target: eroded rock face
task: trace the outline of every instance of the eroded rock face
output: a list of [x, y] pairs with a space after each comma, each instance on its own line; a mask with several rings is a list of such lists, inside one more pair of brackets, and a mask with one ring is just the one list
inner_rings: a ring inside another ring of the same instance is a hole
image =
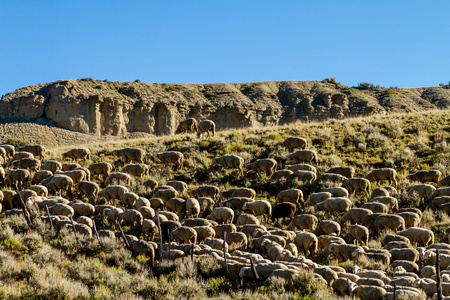
[[319, 121], [331, 118], [340, 119], [348, 117], [403, 111], [408, 112], [426, 109], [443, 108], [450, 106], [450, 89], [439, 87], [388, 90], [382, 88], [369, 91], [361, 91], [336, 84], [317, 82], [268, 82], [237, 84], [226, 83], [197, 85], [156, 84], [135, 82], [104, 82], [92, 80], [66, 80], [23, 88], [2, 97], [0, 104], [0, 118], [15, 117], [33, 121], [43, 117], [64, 128], [79, 132], [100, 135], [123, 135], [130, 132], [143, 132], [158, 135], [172, 134], [181, 120], [192, 117], [198, 120], [211, 119], [216, 123], [217, 130], [248, 127], [284, 124], [300, 120]]

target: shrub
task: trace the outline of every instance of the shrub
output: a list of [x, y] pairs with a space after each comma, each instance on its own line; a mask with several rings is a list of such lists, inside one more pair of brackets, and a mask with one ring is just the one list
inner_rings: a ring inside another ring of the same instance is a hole
[[373, 148], [377, 148], [387, 143], [387, 139], [385, 136], [378, 133], [371, 133], [373, 134], [369, 134], [366, 140], [367, 142], [368, 147]]
[[9, 138], [2, 143], [7, 144], [9, 144], [17, 148], [20, 147], [30, 145], [30, 142], [23, 140], [11, 138]]

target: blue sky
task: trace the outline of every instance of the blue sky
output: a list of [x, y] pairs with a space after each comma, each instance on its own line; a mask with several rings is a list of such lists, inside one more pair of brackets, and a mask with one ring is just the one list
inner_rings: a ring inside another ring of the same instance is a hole
[[136, 79], [147, 82], [175, 83], [246, 82], [282, 80], [321, 80], [332, 76], [344, 84], [353, 86], [361, 82], [369, 82], [376, 85], [406, 87], [434, 86], [450, 81], [450, 1], [265, 1], [261, 0], [249, 1], [114, 1], [40, 1], [32, 0], [10, 1], [0, 1], [0, 96], [23, 86], [65, 79], [78, 79], [86, 77], [114, 81], [132, 81]]

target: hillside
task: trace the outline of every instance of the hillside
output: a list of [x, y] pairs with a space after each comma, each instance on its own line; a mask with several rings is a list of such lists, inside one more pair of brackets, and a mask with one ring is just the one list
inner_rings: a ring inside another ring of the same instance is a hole
[[23, 121], [34, 121], [38, 120], [42, 123], [50, 123], [65, 129], [87, 134], [122, 136], [132, 132], [140, 132], [156, 135], [165, 135], [173, 133], [181, 120], [192, 116], [198, 120], [209, 119], [214, 121], [218, 130], [263, 126], [281, 125], [301, 121], [320, 121], [378, 114], [414, 112], [439, 108], [450, 108], [450, 91], [449, 86], [419, 88], [382, 88], [369, 85], [361, 85], [357, 88], [346, 87], [332, 80], [316, 81], [291, 81], [246, 83], [188, 84], [165, 84], [134, 82], [114, 82], [86, 79], [79, 80], [65, 80], [25, 87], [3, 96], [0, 102], [0, 118], [17, 118]]

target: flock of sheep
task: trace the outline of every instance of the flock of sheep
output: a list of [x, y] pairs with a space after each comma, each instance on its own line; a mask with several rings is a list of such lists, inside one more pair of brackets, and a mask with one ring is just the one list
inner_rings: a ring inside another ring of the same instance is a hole
[[[169, 181], [163, 185], [151, 179], [141, 179], [149, 173], [149, 166], [144, 164], [145, 150], [136, 148], [117, 149], [112, 153], [127, 164], [119, 171], [113, 172], [114, 166], [106, 162], [97, 162], [84, 167], [80, 164], [90, 159], [90, 150], [85, 148], [73, 149], [62, 154], [62, 161], [50, 160], [44, 161], [45, 147], [39, 145], [27, 146], [16, 149], [10, 145], [0, 145], [1, 175], [7, 189], [0, 193], [6, 217], [22, 215], [25, 208], [42, 212], [42, 219], [48, 221], [47, 210], [56, 229], [73, 228], [80, 234], [93, 237], [93, 217], [100, 215], [108, 220], [112, 228], [97, 231], [100, 238], [116, 239], [115, 231], [119, 223], [140, 230], [138, 236], [126, 235], [124, 239], [135, 254], [145, 254], [153, 260], [158, 258], [159, 252], [165, 260], [191, 255], [196, 257], [211, 256], [227, 268], [230, 280], [254, 280], [256, 276], [263, 281], [275, 277], [291, 279], [305, 270], [312, 270], [315, 278], [330, 286], [337, 294], [358, 296], [363, 299], [396, 299], [400, 297], [421, 296], [434, 297], [436, 292], [436, 250], [440, 249], [440, 260], [443, 296], [450, 296], [450, 243], [434, 243], [433, 231], [420, 227], [422, 212], [416, 208], [399, 208], [399, 199], [404, 196], [397, 192], [396, 170], [390, 168], [374, 169], [363, 178], [354, 178], [354, 167], [335, 167], [318, 176], [314, 164], [318, 164], [318, 154], [313, 150], [308, 150], [306, 139], [292, 136], [283, 142], [282, 146], [295, 151], [287, 156], [287, 165], [277, 171], [277, 161], [270, 158], [255, 160], [245, 166], [243, 158], [236, 155], [226, 155], [212, 159], [212, 164], [228, 169], [236, 169], [241, 177], [252, 171], [274, 183], [283, 179], [288, 185], [295, 181], [315, 186], [315, 192], [305, 197], [301, 189], [292, 188], [281, 191], [273, 204], [266, 200], [255, 200], [259, 197], [253, 189], [244, 187], [222, 190], [212, 185], [204, 185], [190, 190], [184, 181]], [[423, 170], [406, 177], [416, 183], [407, 194], [430, 202], [429, 209], [450, 213], [450, 179], [437, 170]], [[385, 271], [367, 270], [354, 267], [350, 273], [341, 267], [321, 265], [312, 260], [319, 250], [327, 253], [340, 261], [370, 261], [391, 267], [390, 277]], [[214, 133], [214, 123], [208, 120], [198, 123], [192, 118], [180, 123], [177, 132], [197, 131], [199, 137], [204, 133]], [[183, 169], [183, 154], [175, 150], [156, 154], [155, 161]], [[146, 191], [152, 191], [152, 196], [147, 199], [131, 191], [133, 176]], [[380, 235], [385, 230], [389, 231], [382, 240], [382, 249], [368, 248], [369, 240]], [[350, 194], [368, 195], [370, 200], [357, 208], [349, 198]], [[379, 187], [371, 191], [371, 182], [387, 182], [390, 186]], [[165, 242], [171, 239], [172, 243], [157, 244], [153, 241], [157, 232]], [[286, 231], [274, 226], [289, 219]], [[303, 213], [309, 205], [314, 207], [314, 213]], [[90, 203], [75, 199], [77, 195], [87, 198]], [[107, 204], [97, 204], [102, 197]], [[340, 234], [344, 227], [348, 235]], [[440, 186], [437, 190], [430, 182]]]

